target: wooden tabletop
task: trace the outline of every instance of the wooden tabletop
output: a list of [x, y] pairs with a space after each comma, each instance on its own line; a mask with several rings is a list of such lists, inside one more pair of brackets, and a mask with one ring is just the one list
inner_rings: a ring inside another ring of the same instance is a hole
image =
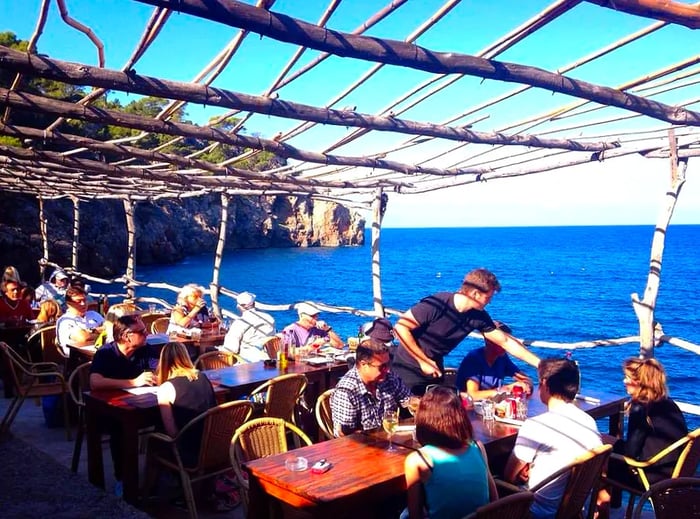
[[[403, 463], [407, 454], [420, 446], [413, 441], [411, 434], [394, 435], [394, 443], [399, 446], [399, 451], [394, 453], [385, 451], [388, 445], [385, 432], [359, 433], [298, 449], [292, 452], [250, 461], [244, 465], [250, 476], [250, 517], [267, 517], [271, 496], [293, 506], [303, 508], [316, 517], [329, 517], [335, 514], [347, 515], [350, 511], [355, 515], [366, 515], [375, 503], [405, 494], [405, 483]], [[499, 422], [484, 424], [476, 414], [472, 412], [472, 421], [475, 437], [485, 445], [492, 471], [495, 465], [499, 465], [496, 471], [501, 470], [514, 444], [519, 427]], [[584, 394], [600, 399], [600, 403], [593, 403], [580, 400], [575, 401], [576, 405], [597, 418], [609, 416], [617, 421], [626, 397], [591, 391]], [[310, 465], [323, 457], [334, 465], [326, 474], [315, 475], [309, 471], [293, 472], [286, 470], [283, 462], [292, 455], [304, 456]], [[535, 394], [530, 401], [529, 416], [536, 416], [547, 409]]]
[[[127, 501], [133, 503], [137, 500], [139, 484], [138, 453], [138, 429], [159, 424], [160, 418], [156, 396], [152, 393], [134, 395], [123, 390], [91, 391], [85, 394], [87, 427], [88, 475], [90, 482], [104, 488], [104, 474], [101, 443], [102, 425], [107, 419], [121, 428], [124, 439], [122, 458], [124, 466], [124, 496]], [[333, 377], [338, 376], [347, 370], [347, 363], [335, 363], [330, 366], [312, 366], [307, 364], [290, 362], [285, 370], [265, 367], [263, 361], [258, 363], [240, 364], [227, 368], [205, 372], [209, 376], [214, 373], [219, 375], [219, 380], [212, 376], [215, 394], [219, 403], [232, 400], [249, 393], [253, 389], [264, 382], [279, 375], [287, 373], [303, 373], [309, 378], [310, 386], [315, 385], [319, 391], [323, 391], [333, 381]]]

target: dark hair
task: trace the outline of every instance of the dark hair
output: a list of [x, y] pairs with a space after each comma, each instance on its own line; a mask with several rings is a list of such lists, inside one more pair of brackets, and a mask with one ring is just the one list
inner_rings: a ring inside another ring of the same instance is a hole
[[460, 448], [473, 439], [473, 430], [467, 412], [462, 405], [461, 398], [453, 388], [438, 386], [428, 392], [422, 397], [415, 417], [416, 429], [416, 438], [423, 446], [428, 444], [440, 447], [454, 449]]
[[574, 361], [567, 359], [557, 359], [552, 358], [541, 360], [538, 367], [538, 373], [541, 383], [545, 384], [550, 394], [561, 398], [567, 401], [573, 401], [578, 391], [580, 382], [580, 374], [578, 366]]
[[86, 297], [86, 292], [81, 288], [73, 286], [70, 286], [66, 291], [65, 296], [67, 301], [73, 301], [76, 296], [82, 296]]
[[118, 342], [131, 328], [133, 326], [139, 323], [141, 319], [139, 315], [123, 315], [114, 322], [112, 335], [114, 340]]
[[463, 280], [459, 293], [467, 294], [472, 289], [476, 289], [481, 292], [486, 293], [490, 291], [497, 292], [501, 291], [501, 286], [495, 275], [495, 274], [484, 268], [478, 268], [468, 273]]
[[369, 338], [362, 341], [358, 346], [356, 352], [356, 362], [371, 360], [373, 356], [391, 352], [386, 344], [375, 339]]

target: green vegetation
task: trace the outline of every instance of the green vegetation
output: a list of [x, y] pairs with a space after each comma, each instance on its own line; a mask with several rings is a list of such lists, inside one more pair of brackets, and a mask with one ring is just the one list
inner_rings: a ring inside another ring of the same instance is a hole
[[[120, 127], [76, 120], [67, 120], [57, 129], [64, 133], [78, 135], [102, 141], [138, 136], [142, 131]], [[38, 95], [71, 102], [76, 102], [89, 93], [89, 89], [52, 80], [22, 77], [21, 89]], [[162, 134], [149, 134], [128, 144], [144, 149], [152, 149], [174, 140], [174, 142], [160, 150], [167, 153], [185, 156], [205, 149], [210, 143], [192, 138], [176, 138]], [[91, 104], [96, 107], [154, 118], [168, 105], [169, 100], [153, 97], [140, 97], [123, 106], [118, 99], [105, 95]], [[8, 124], [44, 129], [56, 120], [55, 116], [15, 109], [11, 109]], [[282, 161], [269, 152], [260, 152], [234, 165], [236, 167], [260, 171], [278, 166]], [[215, 163], [237, 156], [248, 150], [244, 148], [225, 145], [215, 145], [197, 158]], [[28, 49], [28, 42], [19, 40], [13, 32], [0, 32], [0, 45], [23, 51]], [[15, 74], [0, 68], [0, 86], [9, 89], [15, 80]], [[88, 151], [83, 153], [81, 157], [110, 161], [125, 157], [105, 156]], [[170, 117], [171, 121], [192, 123], [183, 109], [179, 109]], [[238, 121], [235, 117], [226, 121], [217, 123], [213, 127], [227, 131], [231, 130]], [[0, 135], [0, 145], [22, 146], [20, 139]], [[61, 148], [47, 144], [43, 148], [59, 151], [65, 151]]]

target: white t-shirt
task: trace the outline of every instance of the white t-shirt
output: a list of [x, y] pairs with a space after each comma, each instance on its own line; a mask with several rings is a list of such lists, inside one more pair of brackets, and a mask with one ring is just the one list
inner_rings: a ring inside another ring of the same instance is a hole
[[254, 309], [244, 310], [241, 316], [233, 322], [225, 337], [223, 348], [238, 354], [245, 360], [249, 362], [255, 362], [269, 358], [263, 347], [263, 345], [268, 338], [275, 334], [275, 322], [273, 317], [266, 313]]
[[70, 337], [74, 330], [79, 329], [89, 330], [100, 326], [104, 323], [104, 318], [97, 312], [88, 310], [83, 317], [65, 314], [58, 319], [56, 325], [56, 332], [58, 344], [62, 347], [67, 356], [69, 352], [68, 346], [71, 342]]
[[[571, 403], [567, 403], [553, 410], [526, 420], [519, 432], [513, 452], [519, 460], [530, 464], [528, 487], [533, 487], [589, 450], [602, 444], [601, 438], [594, 419]], [[532, 516], [538, 519], [554, 518], [567, 483], [567, 476], [563, 475], [550, 483], [536, 493], [531, 509]]]

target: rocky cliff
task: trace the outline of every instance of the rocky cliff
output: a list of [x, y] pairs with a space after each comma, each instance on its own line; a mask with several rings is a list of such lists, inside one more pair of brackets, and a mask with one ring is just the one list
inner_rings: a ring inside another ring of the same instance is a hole
[[[233, 197], [229, 203], [226, 249], [360, 245], [364, 243], [364, 218], [339, 204], [314, 200], [307, 197], [273, 196]], [[217, 194], [178, 200], [165, 200], [153, 203], [137, 203], [135, 212], [137, 264], [160, 264], [178, 262], [188, 255], [214, 251], [217, 243], [221, 210], [220, 198]], [[80, 242], [78, 270], [100, 276], [113, 277], [124, 273], [127, 257], [127, 238], [125, 217], [122, 202], [113, 200], [100, 200], [80, 203]], [[28, 283], [36, 284], [39, 280], [38, 262], [42, 254], [38, 214], [38, 202], [35, 198], [17, 195], [0, 194], [0, 266], [15, 265]], [[73, 206], [70, 200], [50, 200], [44, 206], [48, 222], [49, 260], [64, 265], [70, 265], [73, 228]]]

